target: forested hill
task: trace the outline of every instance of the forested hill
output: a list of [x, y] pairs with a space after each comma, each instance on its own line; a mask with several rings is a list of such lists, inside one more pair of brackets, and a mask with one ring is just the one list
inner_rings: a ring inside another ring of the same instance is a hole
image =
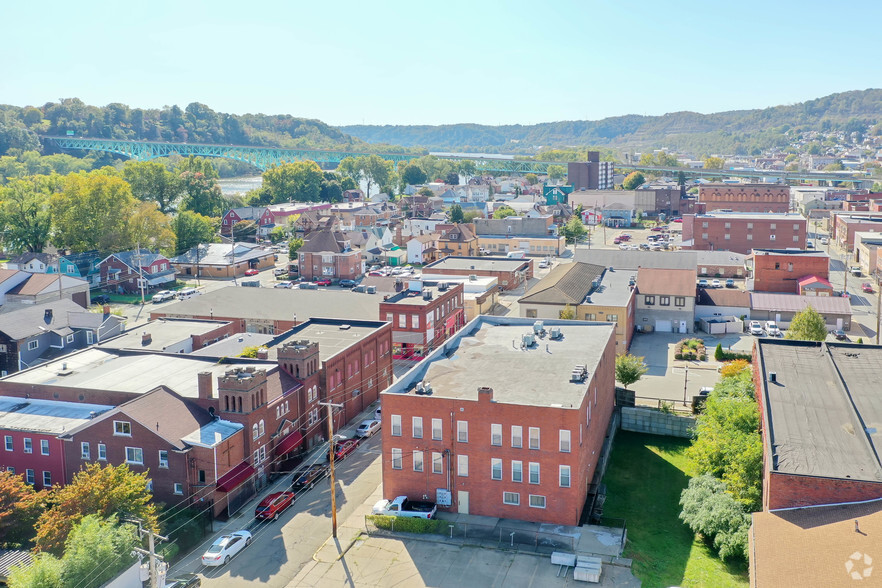
[[565, 121], [526, 125], [489, 126], [474, 124], [462, 124], [431, 126], [383, 126], [357, 125], [338, 127], [343, 132], [371, 143], [387, 143], [441, 150], [525, 152], [536, 146], [555, 147], [602, 145], [613, 147], [664, 147], [710, 153], [735, 153], [788, 144], [783, 132], [796, 128], [803, 131], [860, 130], [882, 121], [882, 89], [871, 89], [836, 94], [797, 104], [760, 109], [723, 112], [705, 115], [693, 112], [679, 112], [656, 116], [627, 115], [594, 121]]
[[133, 108], [121, 103], [113, 103], [102, 107], [88, 105], [75, 97], [38, 106], [23, 107], [0, 105], [0, 156], [12, 148], [39, 150], [38, 135], [65, 135], [69, 130], [82, 137], [200, 143], [231, 144], [298, 148], [361, 149], [368, 147], [362, 140], [356, 139], [318, 120], [299, 118], [288, 115], [274, 115], [254, 114], [236, 115], [216, 112], [202, 103], [191, 103], [183, 109], [177, 106], [149, 109]]

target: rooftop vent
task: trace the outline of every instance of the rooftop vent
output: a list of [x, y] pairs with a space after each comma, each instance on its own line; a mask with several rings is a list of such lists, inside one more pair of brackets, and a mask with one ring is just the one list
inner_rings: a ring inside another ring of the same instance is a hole
[[432, 300], [433, 296], [433, 292], [429, 289], [425, 289], [422, 293], [422, 296], [424, 300]]
[[772, 383], [776, 383], [777, 381], [777, 376], [776, 372], [769, 372], [768, 377], [769, 375], [769, 382]]
[[587, 375], [587, 369], [585, 365], [576, 365], [572, 371], [570, 381], [573, 382], [582, 382], [586, 379]]
[[532, 347], [535, 343], [535, 335], [532, 333], [527, 333], [522, 336], [522, 348], [527, 348]]
[[469, 280], [472, 281], [477, 281], [478, 277], [476, 274], [470, 274], [469, 276]]
[[349, 324], [342, 324], [339, 326], [339, 330], [347, 330], [351, 329], [351, 325]]

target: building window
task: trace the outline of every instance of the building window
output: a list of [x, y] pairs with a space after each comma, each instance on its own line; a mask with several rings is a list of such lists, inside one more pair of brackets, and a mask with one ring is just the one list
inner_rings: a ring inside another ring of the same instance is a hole
[[584, 320], [595, 320], [595, 314], [593, 313], [585, 313]]
[[571, 483], [570, 466], [562, 465], [559, 468], [559, 481], [560, 487], [569, 488]]
[[177, 495], [183, 495], [183, 484], [181, 483], [174, 483], [174, 494]]
[[793, 272], [793, 265], [792, 263], [788, 263], [788, 272]]
[[511, 461], [512, 473], [512, 482], [520, 483], [523, 481], [522, 462], [520, 461]]
[[537, 427], [529, 427], [529, 449], [534, 450], [540, 449], [540, 429]]
[[747, 228], [748, 230], [752, 230], [753, 228], [753, 223], [751, 222], [749, 223], [747, 223]]
[[126, 463], [134, 464], [139, 465], [143, 465], [143, 451], [141, 448], [127, 447], [125, 448], [126, 456]]
[[43, 471], [42, 473], [43, 483], [43, 487], [46, 488], [50, 487], [52, 485], [51, 472], [49, 471]]
[[708, 228], [708, 222], [703, 222], [702, 224], [702, 228]]
[[391, 415], [391, 436], [402, 436], [402, 430], [401, 415]]
[[6, 469], [6, 471], [12, 474], [15, 474], [15, 468], [11, 466], [7, 466]]
[[492, 458], [491, 461], [491, 480], [502, 480], [502, 459]]
[[422, 417], [412, 417], [412, 437], [420, 440], [423, 436]]
[[423, 452], [416, 449], [413, 453], [413, 468], [415, 472], [423, 472]]
[[432, 452], [432, 474], [443, 474], [443, 457], [441, 453], [437, 452]]
[[730, 234], [728, 233], [727, 232], [724, 236], [725, 241], [726, 240], [730, 240], [731, 238]]
[[259, 422], [258, 427], [258, 436], [261, 437], [265, 434], [265, 424], [263, 419], [262, 418]]
[[387, 313], [386, 316], [386, 321], [391, 323], [394, 319], [394, 317], [393, 313]]
[[420, 325], [419, 324], [419, 315], [415, 314], [414, 314], [412, 315], [411, 316], [411, 328], [416, 329], [418, 329]]
[[131, 426], [130, 422], [120, 421], [113, 421], [114, 429], [114, 435], [131, 436]]
[[770, 230], [776, 230], [776, 223], [772, 223], [771, 225], [770, 223]]
[[707, 240], [708, 238], [708, 233], [702, 233], [702, 238], [703, 240]]
[[529, 480], [528, 480], [530, 484], [540, 484], [540, 464], [536, 462], [530, 462], [529, 465]]
[[793, 238], [793, 242], [797, 242], [799, 241], [799, 237], [796, 235], [794, 235]]
[[617, 314], [607, 314], [607, 322], [612, 322], [617, 323], [618, 319], [618, 318]]
[[546, 508], [546, 500], [545, 496], [537, 495], [529, 495], [529, 506], [536, 508]]
[[255, 440], [258, 438], [258, 426], [259, 425], [255, 424], [252, 427], [252, 439]]
[[675, 306], [682, 307], [686, 306], [685, 305], [685, 297], [675, 297]]
[[468, 443], [468, 421], [457, 421], [457, 440], [462, 443]]
[[90, 460], [90, 444], [87, 442], [81, 442], [81, 459], [86, 460]]
[[35, 477], [34, 470], [32, 469], [26, 469], [26, 477], [25, 479], [26, 483], [31, 485], [35, 484]]
[[66, 343], [73, 343], [74, 341], [74, 335], [72, 334], [70, 334], [66, 336]]
[[32, 439], [30, 438], [24, 438], [24, 453], [29, 454], [33, 453], [32, 443]]
[[159, 468], [169, 468], [168, 455], [168, 450], [159, 450]]
[[13, 441], [13, 437], [9, 435], [5, 435], [5, 450], [8, 451], [13, 451], [14, 449]]
[[522, 448], [522, 426], [511, 426], [511, 448]]
[[28, 350], [34, 350], [38, 349], [39, 345], [39, 341], [37, 340], [30, 340], [32, 341], [28, 341]]
[[457, 455], [457, 475], [463, 477], [468, 477], [468, 455]]
[[40, 440], [41, 450], [41, 455], [47, 456], [50, 454], [49, 441], [45, 439], [41, 439], [43, 440]]
[[653, 294], [652, 296], [648, 295], [644, 297], [644, 301], [645, 305], [654, 305], [655, 303], [655, 297]]
[[535, 309], [527, 309], [526, 312], [526, 318], [537, 318], [537, 310]]
[[724, 223], [724, 229], [730, 229], [731, 227], [731, 223], [729, 222]]
[[793, 225], [793, 229], [794, 231], [798, 231], [799, 229], [799, 224], [794, 223]]
[[98, 444], [98, 460], [105, 461], [107, 460], [106, 449], [106, 445], [104, 444]]
[[399, 316], [398, 314], [399, 322], [399, 328], [406, 328], [407, 324], [407, 315], [401, 314]]
[[503, 492], [503, 503], [509, 505], [519, 505], [519, 493], [511, 492]]
[[753, 235], [751, 234], [747, 234], [746, 238], [748, 241], [752, 241], [753, 239]]
[[571, 432], [568, 430], [559, 430], [559, 451], [562, 452], [569, 453], [571, 450]]
[[442, 419], [434, 418], [432, 420], [432, 440], [442, 441]]
[[670, 304], [670, 297], [668, 296], [660, 296], [659, 299], [660, 306], [669, 306]]
[[491, 446], [502, 446], [502, 424], [491, 424]]
[[402, 450], [398, 448], [392, 448], [391, 452], [392, 460], [392, 468], [398, 470], [402, 469]]

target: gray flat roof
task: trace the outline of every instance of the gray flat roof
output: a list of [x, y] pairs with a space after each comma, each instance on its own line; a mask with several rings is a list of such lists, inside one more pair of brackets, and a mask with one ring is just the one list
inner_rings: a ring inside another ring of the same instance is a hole
[[[170, 345], [178, 343], [195, 335], [202, 335], [229, 323], [225, 321], [219, 321], [188, 319], [155, 319], [146, 324], [129, 330], [117, 337], [101, 343], [103, 348], [126, 349], [136, 349], [162, 351]], [[142, 346], [142, 335], [145, 331], [151, 335], [151, 343]]]
[[781, 293], [757, 292], [750, 292], [750, 305], [753, 310], [790, 312], [798, 312], [811, 305], [820, 314], [852, 315], [851, 302], [846, 298], [838, 296], [811, 296]]
[[632, 275], [636, 280], [636, 272], [624, 271], [610, 271], [606, 270], [603, 274], [599, 287], [592, 292], [588, 297], [591, 304], [605, 306], [626, 306], [633, 290], [630, 286], [630, 279]]
[[805, 222], [807, 221], [801, 214], [795, 213], [752, 212], [728, 212], [715, 211], [706, 213], [693, 215], [697, 218], [731, 218], [746, 219], [769, 220], [791, 220]]
[[216, 357], [234, 357], [239, 356], [246, 347], [257, 346], [264, 346], [274, 339], [274, 335], [255, 333], [237, 333], [191, 353], [195, 356]]
[[[436, 285], [428, 285], [423, 281], [421, 290], [415, 290], [405, 289], [389, 297], [384, 303], [389, 304], [397, 304], [415, 306], [426, 306], [435, 302], [444, 294], [450, 291], [449, 287], [442, 292]], [[432, 297], [428, 299], [423, 298], [422, 293], [425, 291], [431, 292]]]
[[470, 271], [474, 270], [489, 271], [504, 271], [509, 272], [517, 270], [528, 264], [530, 260], [513, 258], [481, 256], [481, 257], [449, 256], [441, 259], [428, 265], [423, 268], [424, 273], [429, 272], [434, 269], [440, 269], [461, 271], [466, 274]]
[[236, 423], [220, 419], [211, 422], [197, 430], [185, 436], [181, 440], [190, 445], [212, 448], [230, 437], [245, 426], [240, 423]]
[[46, 433], [51, 434], [60, 434], [70, 430], [88, 421], [94, 416], [115, 408], [112, 406], [27, 398], [0, 396], [0, 428], [7, 430], [14, 430]]
[[429, 381], [435, 397], [477, 400], [479, 387], [491, 387], [494, 392], [494, 402], [535, 406], [558, 406], [564, 408], [579, 408], [587, 389], [586, 382], [573, 383], [569, 380], [576, 365], [586, 365], [588, 375], [586, 381], [590, 381], [606, 346], [615, 329], [614, 325], [579, 321], [545, 321], [546, 330], [553, 324], [561, 325], [563, 339], [555, 341], [546, 336], [529, 349], [520, 349], [521, 336], [532, 331], [533, 319], [512, 319], [482, 316], [473, 321], [446, 345], [422, 361], [427, 365], [413, 369], [385, 393], [398, 393], [412, 389], [420, 381]]
[[182, 317], [205, 316], [233, 317], [248, 320], [293, 320], [295, 313], [300, 321], [315, 317], [349, 318], [354, 319], [378, 317], [381, 295], [357, 293], [333, 287], [312, 290], [239, 287], [224, 287], [217, 290], [179, 302], [151, 310], [151, 317], [153, 312]]
[[[791, 474], [880, 482], [882, 475], [878, 444], [882, 435], [882, 397], [879, 392], [882, 381], [882, 347], [876, 346], [759, 339], [757, 343], [760, 363], [764, 381], [763, 399], [769, 445], [767, 462], [772, 471]], [[768, 383], [769, 372], [776, 372], [776, 383]]]

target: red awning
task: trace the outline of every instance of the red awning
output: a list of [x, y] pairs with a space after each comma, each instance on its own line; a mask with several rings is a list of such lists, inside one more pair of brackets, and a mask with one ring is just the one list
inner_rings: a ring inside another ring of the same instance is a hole
[[277, 455], [281, 455], [286, 454], [301, 445], [303, 441], [303, 437], [299, 431], [295, 431], [290, 433], [276, 444], [275, 453]]
[[236, 488], [249, 478], [254, 475], [255, 470], [251, 465], [246, 462], [242, 462], [229, 471], [220, 478], [217, 483], [217, 490], [223, 492], [228, 492]]

